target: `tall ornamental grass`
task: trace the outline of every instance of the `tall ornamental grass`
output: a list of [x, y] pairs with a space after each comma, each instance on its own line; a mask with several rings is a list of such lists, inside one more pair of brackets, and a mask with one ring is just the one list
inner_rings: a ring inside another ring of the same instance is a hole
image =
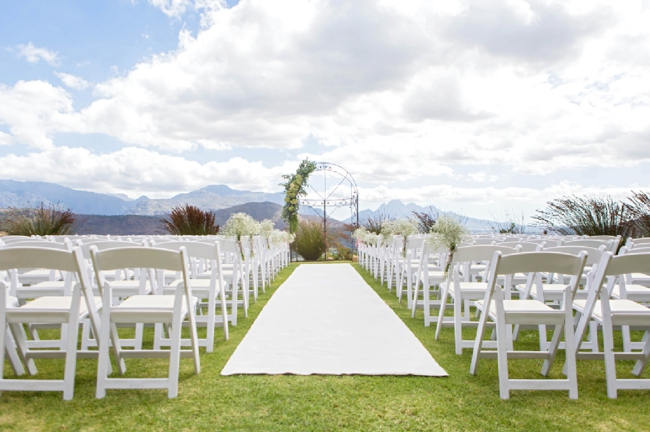
[[296, 252], [306, 260], [309, 261], [314, 261], [320, 259], [326, 249], [325, 239], [322, 227], [318, 222], [302, 221], [298, 224], [298, 227], [295, 237], [294, 246]]
[[165, 227], [170, 234], [179, 235], [212, 235], [219, 233], [219, 226], [215, 221], [215, 214], [210, 211], [205, 211], [193, 205], [187, 204], [183, 206], [174, 207], [167, 218], [162, 220]]

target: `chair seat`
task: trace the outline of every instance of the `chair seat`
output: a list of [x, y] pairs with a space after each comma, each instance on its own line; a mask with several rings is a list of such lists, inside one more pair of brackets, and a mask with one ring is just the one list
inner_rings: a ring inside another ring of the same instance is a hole
[[[609, 302], [611, 310], [611, 316], [613, 325], [627, 324], [632, 325], [650, 325], [650, 309], [634, 301], [627, 299], [611, 299]], [[601, 301], [596, 301], [592, 317], [601, 322], [603, 318]], [[586, 300], [574, 300], [574, 307], [580, 311], [584, 311], [586, 306]]]
[[[635, 284], [626, 284], [625, 287], [626, 298], [631, 300], [645, 302], [650, 302], [650, 288], [643, 285]], [[621, 298], [621, 290], [619, 285], [615, 285], [612, 291], [613, 297]]]
[[641, 284], [646, 286], [650, 286], [650, 274], [640, 273], [633, 273], [630, 275], [631, 281], [634, 284]]
[[[7, 318], [9, 322], [27, 322], [36, 323], [59, 322], [67, 319], [70, 311], [72, 298], [71, 296], [43, 296], [28, 302], [21, 306], [7, 309]], [[79, 314], [80, 318], [86, 316], [88, 312], [86, 303], [82, 297], [80, 303]], [[101, 308], [101, 299], [95, 298], [95, 304], [96, 308]]]
[[48, 281], [50, 280], [36, 283], [28, 286], [24, 286], [17, 288], [16, 293], [17, 297], [21, 299], [28, 299], [46, 296], [60, 296], [64, 294], [65, 285], [65, 281]]
[[[565, 291], [569, 286], [565, 284], [549, 283], [543, 283], [542, 286], [542, 293], [545, 300], [558, 300], [562, 299]], [[534, 284], [531, 288], [530, 295], [533, 297], [539, 297], [538, 288], [538, 284]]]
[[[52, 271], [48, 269], [32, 269], [19, 274], [19, 280], [23, 283], [28, 284], [32, 284], [49, 280], [52, 273]], [[55, 275], [59, 275], [55, 273]]]
[[[537, 300], [531, 299], [524, 299], [522, 300], [504, 300], [503, 303], [505, 317], [507, 323], [526, 323], [528, 322], [538, 324], [552, 324], [560, 322], [564, 319], [564, 312], [560, 310], [554, 309], [543, 303]], [[496, 319], [496, 305], [493, 300], [490, 304], [489, 315], [492, 319]], [[478, 309], [483, 309], [483, 300], [477, 302]]]
[[[137, 294], [143, 294], [139, 292], [141, 283], [137, 280], [118, 280], [107, 282], [111, 285], [112, 292], [115, 297], [126, 297]], [[151, 286], [149, 282], [150, 281], [146, 281], [144, 289], [144, 294], [148, 294], [151, 293]]]
[[[211, 279], [201, 278], [190, 278], [190, 283], [192, 294], [200, 298], [207, 298], [209, 294], [211, 282]], [[182, 279], [179, 279], [170, 284], [170, 287], [167, 287], [163, 290], [165, 294], [170, 294], [175, 292], [177, 286], [179, 286], [183, 283]]]
[[[129, 323], [136, 322], [167, 322], [171, 321], [173, 314], [175, 295], [133, 295], [118, 305], [112, 307], [111, 314], [111, 321], [116, 322], [125, 322]], [[184, 295], [181, 307], [181, 316], [184, 317], [187, 313], [187, 303]], [[197, 297], [192, 297], [192, 307], [195, 307], [198, 301]]]
[[[462, 293], [464, 297], [471, 296], [469, 297], [483, 298], [488, 286], [486, 282], [465, 282], [463, 281], [458, 284]], [[455, 293], [455, 284], [452, 282], [450, 285], [450, 291]]]

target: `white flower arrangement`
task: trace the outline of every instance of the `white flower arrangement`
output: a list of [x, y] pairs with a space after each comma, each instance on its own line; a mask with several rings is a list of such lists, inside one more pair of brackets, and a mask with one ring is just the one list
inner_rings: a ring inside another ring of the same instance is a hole
[[227, 220], [222, 231], [221, 231], [224, 235], [235, 236], [239, 239], [243, 236], [259, 235], [261, 229], [260, 224], [249, 215], [245, 213], [235, 213]]
[[398, 219], [386, 222], [382, 228], [381, 234], [387, 239], [394, 235], [400, 235], [405, 238], [411, 235], [417, 234], [418, 230], [417, 225], [412, 220], [404, 219]]
[[467, 230], [456, 220], [447, 216], [440, 216], [437, 220], [431, 230], [427, 240], [428, 244], [437, 249], [445, 249], [449, 252], [447, 262], [445, 268], [445, 275], [448, 272], [454, 253], [457, 248], [468, 234]]
[[271, 235], [274, 230], [274, 225], [273, 221], [269, 219], [265, 219], [259, 223], [259, 234], [265, 238], [268, 239]]
[[273, 230], [269, 236], [269, 240], [272, 244], [291, 243], [295, 240], [295, 235], [284, 231], [277, 230]]

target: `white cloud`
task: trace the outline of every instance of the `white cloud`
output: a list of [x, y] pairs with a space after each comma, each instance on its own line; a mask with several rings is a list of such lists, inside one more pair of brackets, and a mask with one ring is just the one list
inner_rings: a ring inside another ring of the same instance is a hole
[[[101, 156], [70, 149], [65, 151], [89, 161], [89, 166], [99, 166], [101, 160], [128, 165], [127, 157], [142, 162], [140, 176], [133, 167], [93, 183], [107, 191], [112, 181], [120, 191], [162, 193], [166, 189], [179, 191], [214, 182], [276, 191], [280, 174], [293, 171], [298, 155], [339, 163], [352, 172], [369, 198], [426, 197], [426, 203], [515, 202], [520, 195], [547, 199], [562, 190], [547, 187], [536, 193], [533, 186], [520, 189], [520, 178], [531, 184], [544, 178], [577, 191], [587, 191], [594, 178], [566, 184], [575, 169], [587, 167], [598, 173], [604, 166], [621, 169], [650, 163], [650, 61], [643, 49], [650, 39], [650, 9], [628, 4], [606, 8], [602, 4], [558, 1], [445, 2], [433, 8], [429, 0], [331, 2], [319, 0], [309, 2], [246, 0], [229, 9], [220, 2], [177, 0], [150, 0], [168, 15], [178, 17], [191, 9], [201, 11], [203, 25], [196, 34], [181, 30], [177, 49], [148, 58], [95, 87], [95, 99], [78, 112], [73, 109], [72, 97], [66, 90], [41, 81], [19, 82], [12, 86], [0, 86], [0, 123], [9, 129], [13, 142], [47, 150], [37, 158], [54, 157], [52, 140], [57, 132], [106, 133], [129, 146], [122, 151]], [[265, 148], [289, 155], [282, 171], [263, 162], [244, 163], [240, 158], [213, 166], [190, 161], [180, 156], [198, 148], [255, 154], [255, 148]], [[84, 84], [60, 73], [59, 77], [70, 89]], [[147, 159], [175, 167], [170, 176]], [[233, 177], [208, 172], [208, 167]], [[183, 170], [200, 173], [195, 178]]]
[[10, 87], [0, 84], [0, 125], [7, 125], [16, 143], [42, 149], [53, 147], [52, 135], [57, 132], [65, 132], [72, 131], [79, 132], [84, 131], [83, 124], [79, 122], [79, 115], [74, 112], [72, 99], [66, 91], [45, 81], [19, 81]]
[[32, 42], [28, 42], [27, 44], [21, 44], [17, 46], [18, 54], [20, 57], [24, 57], [28, 62], [33, 63], [37, 63], [42, 60], [49, 64], [54, 66], [58, 64], [59, 60], [58, 53], [54, 51], [49, 50], [45, 48], [39, 47], [34, 46]]
[[0, 131], [0, 146], [6, 146], [12, 144], [13, 140], [13, 137], [9, 134], [2, 131]]
[[85, 148], [69, 147], [58, 147], [21, 155], [10, 154], [0, 157], [0, 164], [3, 168], [3, 177], [26, 181], [45, 181], [82, 189], [108, 193], [124, 193], [131, 196], [145, 194], [154, 197], [168, 197], [175, 193], [184, 192], [213, 184], [226, 184], [237, 189], [275, 192], [281, 175], [295, 169], [295, 162], [270, 168], [265, 167], [261, 162], [251, 161], [236, 157], [220, 161], [198, 162], [189, 160], [179, 156], [170, 156], [142, 148], [126, 147], [114, 152], [102, 154], [94, 153]]
[[82, 78], [74, 75], [62, 72], [55, 72], [55, 74], [63, 83], [65, 85], [70, 88], [77, 90], [82, 90], [88, 88], [90, 85], [90, 83]]

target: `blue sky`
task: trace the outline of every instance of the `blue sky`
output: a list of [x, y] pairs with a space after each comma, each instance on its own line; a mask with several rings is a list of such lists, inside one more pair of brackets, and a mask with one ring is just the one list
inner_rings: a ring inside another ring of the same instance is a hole
[[70, 187], [102, 192], [163, 197], [213, 184], [226, 184], [237, 189], [278, 191], [282, 173], [292, 172], [303, 157], [345, 165], [359, 183], [362, 209], [392, 199], [428, 204], [478, 217], [529, 216], [546, 201], [567, 194], [625, 194], [631, 190], [648, 190], [650, 175], [650, 8], [648, 0], [617, 3], [530, 0], [432, 2], [425, 0], [343, 2], [331, 0], [294, 1], [126, 0], [102, 1], [40, 1], [4, 2], [0, 16], [0, 161], [4, 178], [55, 182]]

